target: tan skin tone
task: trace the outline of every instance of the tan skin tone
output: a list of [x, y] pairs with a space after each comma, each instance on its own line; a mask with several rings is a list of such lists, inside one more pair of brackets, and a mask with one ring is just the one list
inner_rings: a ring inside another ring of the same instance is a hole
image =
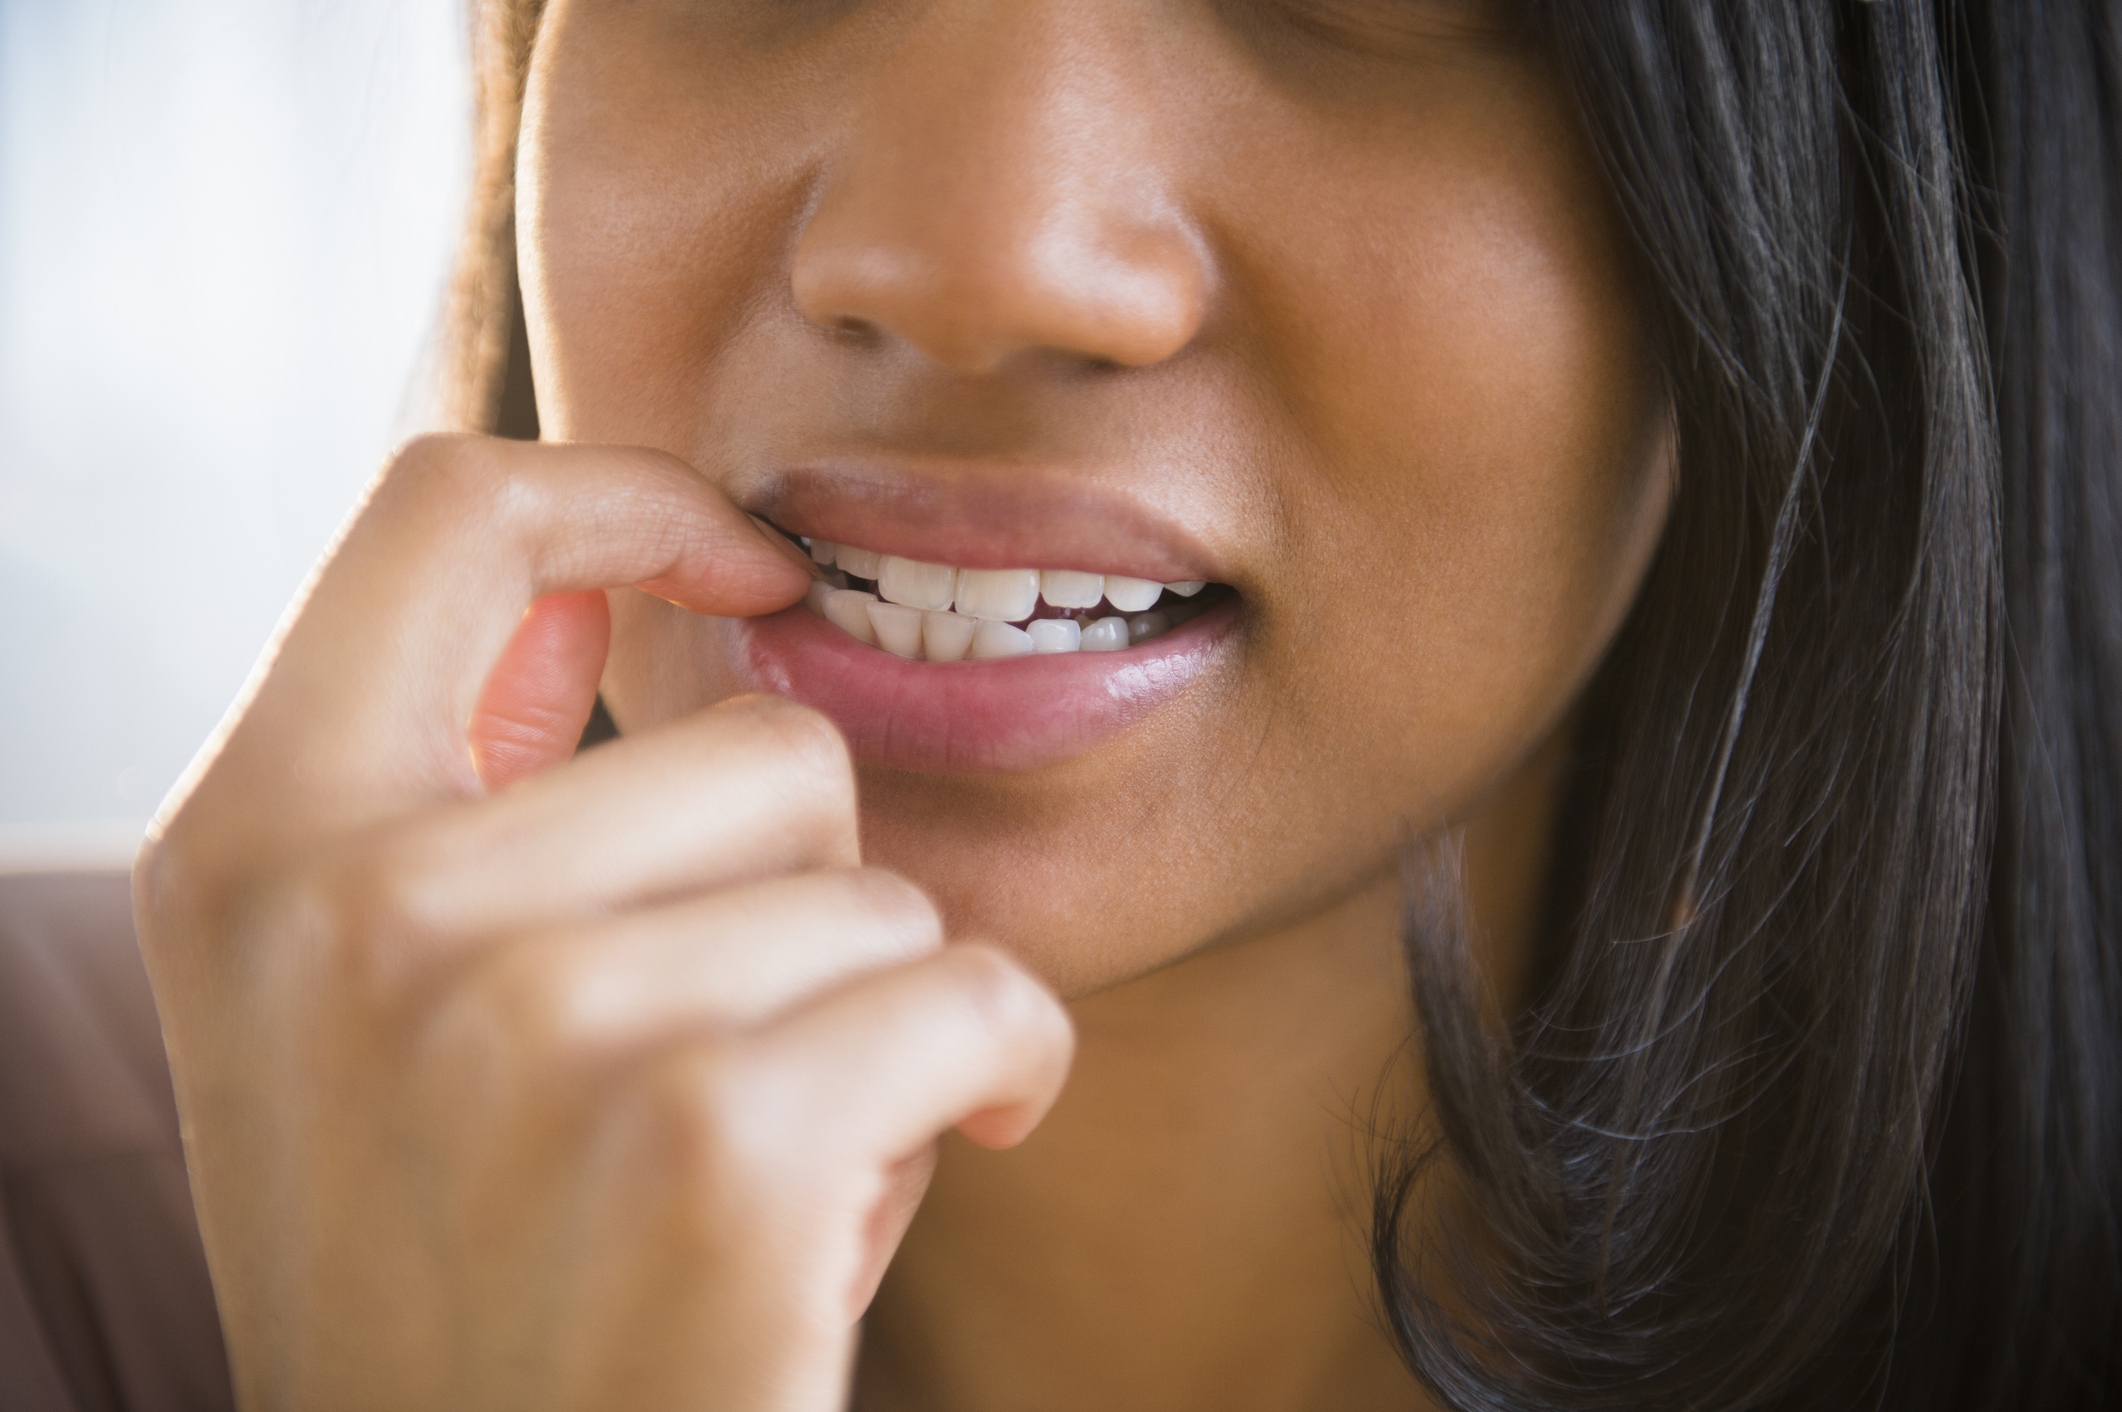
[[[548, 446], [427, 440], [393, 464], [220, 751], [173, 812], [138, 875], [143, 926], [183, 1107], [197, 1198], [240, 1388], [253, 1406], [752, 1408], [879, 1408], [1271, 1408], [1422, 1405], [1375, 1323], [1358, 1243], [1365, 1177], [1354, 1115], [1419, 1106], [1419, 1079], [1390, 1068], [1410, 1026], [1394, 951], [1395, 845], [1412, 831], [1464, 827], [1469, 893], [1499, 998], [1520, 987], [1571, 703], [1624, 617], [1663, 524], [1670, 471], [1621, 236], [1551, 67], [1486, 5], [1373, 0], [922, 0], [909, 4], [553, 0], [533, 60], [519, 171], [523, 288]], [[837, 488], [791, 479], [792, 463], [863, 457], [889, 481], [1002, 511], [1076, 484], [1120, 493], [1182, 525], [1244, 615], [1208, 672], [1150, 716], [1071, 760], [1013, 773], [915, 774], [853, 761], [821, 716], [734, 691], [722, 620], [782, 609], [806, 588], [804, 562], [744, 512], [804, 533]], [[566, 763], [599, 669], [623, 741]]]

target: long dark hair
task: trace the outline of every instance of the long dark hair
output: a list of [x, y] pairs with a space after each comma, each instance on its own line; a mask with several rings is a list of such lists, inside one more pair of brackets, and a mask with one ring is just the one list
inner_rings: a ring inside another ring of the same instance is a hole
[[[1640, 600], [1587, 698], [1557, 853], [1540, 994], [1505, 1036], [1487, 1031], [1450, 885], [1448, 844], [1424, 850], [1410, 894], [1408, 949], [1432, 1099], [1425, 1126], [1390, 1148], [1376, 1188], [1373, 1254], [1383, 1307], [1412, 1367], [1455, 1408], [2090, 1407], [2122, 1405], [2122, 293], [2122, 19], [2113, 0], [1530, 0], [1529, 21], [1546, 29], [1640, 251], [1679, 432], [1680, 485], [1669, 529]], [[454, 312], [454, 403], [465, 425], [536, 434], [514, 277], [510, 166], [537, 0], [491, 0], [479, 9], [481, 164]]]
[[[1659, 344], [1680, 423], [1680, 486], [1671, 526], [1639, 605], [1591, 693], [1552, 901], [1548, 984], [1504, 1044], [1474, 1024], [1461, 941], [1434, 888], [1415, 889], [1408, 936], [1433, 1097], [1433, 1128], [1397, 1153], [1378, 1190], [1374, 1259], [1395, 1331], [1420, 1376], [1457, 1408], [2092, 1407], [2122, 1404], [2122, 568], [2122, 160], [2117, 9], [2111, 4], [2008, 0], [1972, 5], [1547, 0], [1538, 7], [1652, 277]], [[1410, 1193], [1441, 1165], [1453, 1221], [1417, 1230]]]

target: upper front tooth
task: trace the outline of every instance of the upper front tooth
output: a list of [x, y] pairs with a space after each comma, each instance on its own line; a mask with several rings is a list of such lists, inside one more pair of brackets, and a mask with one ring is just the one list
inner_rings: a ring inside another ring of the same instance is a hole
[[1196, 595], [1204, 589], [1207, 581], [1196, 580], [1164, 584], [1166, 589], [1182, 597], [1191, 597]]
[[833, 542], [820, 539], [814, 539], [809, 542], [809, 551], [814, 561], [822, 566], [832, 566], [835, 561], [835, 546]]
[[1089, 608], [1097, 606], [1104, 593], [1104, 577], [1098, 574], [1076, 571], [1046, 570], [1040, 572], [1040, 594], [1049, 605], [1062, 608]]
[[882, 559], [877, 578], [879, 596], [890, 602], [924, 610], [940, 610], [949, 608], [953, 600], [957, 572], [952, 566], [926, 563], [887, 554]]
[[838, 566], [853, 576], [873, 580], [878, 577], [880, 562], [883, 556], [875, 551], [860, 549], [850, 545], [841, 544], [836, 546], [836, 558]]
[[1149, 609], [1162, 593], [1163, 585], [1154, 581], [1107, 574], [1103, 581], [1103, 596], [1124, 614]]
[[1028, 569], [988, 570], [960, 569], [957, 574], [956, 607], [960, 614], [993, 621], [1010, 622], [1026, 618], [1035, 610], [1040, 590], [1040, 572]]

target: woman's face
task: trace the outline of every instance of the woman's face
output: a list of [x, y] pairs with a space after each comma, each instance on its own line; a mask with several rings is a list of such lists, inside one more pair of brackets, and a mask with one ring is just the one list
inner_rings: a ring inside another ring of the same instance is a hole
[[929, 888], [957, 932], [995, 939], [1074, 994], [1308, 915], [1380, 875], [1402, 837], [1505, 796], [1559, 724], [1623, 617], [1653, 549], [1668, 498], [1666, 414], [1646, 355], [1624, 240], [1556, 72], [1495, 5], [1417, 0], [552, 0], [533, 63], [519, 166], [522, 271], [545, 435], [664, 448], [782, 529], [926, 563], [1212, 581], [1209, 612], [1126, 651], [949, 663], [901, 660], [804, 611], [746, 623], [699, 618], [639, 593], [618, 594], [606, 697], [622, 730], [639, 731], [746, 688], [787, 690], [840, 719], [860, 760], [865, 852]]

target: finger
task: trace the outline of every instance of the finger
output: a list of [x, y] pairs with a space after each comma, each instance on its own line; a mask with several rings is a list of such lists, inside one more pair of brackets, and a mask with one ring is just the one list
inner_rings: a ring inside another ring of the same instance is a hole
[[467, 1051], [501, 1051], [536, 1072], [657, 1048], [683, 1036], [756, 1024], [823, 988], [931, 954], [942, 945], [942, 925], [934, 908], [917, 888], [892, 873], [869, 869], [807, 874], [774, 880], [567, 930], [549, 931], [494, 944], [453, 980], [426, 1026], [429, 1052], [449, 1051], [438, 1067], [461, 1074], [476, 1062]]
[[883, 1190], [865, 1215], [861, 1240], [861, 1262], [850, 1280], [845, 1301], [845, 1316], [852, 1324], [865, 1314], [926, 1193], [936, 1165], [937, 1149], [932, 1143], [889, 1167], [884, 1174]]
[[610, 639], [609, 606], [602, 590], [539, 597], [527, 610], [483, 686], [465, 733], [475, 769], [490, 792], [571, 758], [592, 711]]
[[[274, 799], [276, 809], [235, 808], [218, 820], [232, 849], [274, 852], [325, 830], [351, 830], [438, 799], [470, 797], [480, 792], [463, 737], [482, 683], [534, 598], [637, 583], [694, 611], [739, 616], [773, 611], [797, 600], [811, 581], [807, 559], [794, 546], [762, 529], [680, 460], [645, 449], [507, 442], [491, 438], [449, 437], [417, 440], [395, 458], [316, 580], [193, 803], [211, 810], [217, 798]], [[241, 819], [270, 816], [270, 828], [244, 833]]]
[[613, 741], [567, 765], [468, 805], [435, 811], [359, 840], [324, 864], [333, 893], [390, 909], [376, 924], [411, 964], [422, 965], [473, 938], [578, 920], [789, 873], [856, 867], [860, 861], [854, 773], [844, 739], [824, 716], [780, 697], [733, 698], [678, 722]]
[[1021, 1141], [1039, 1124], [1061, 1091], [1073, 1054], [1073, 1028], [1063, 1005], [1022, 967], [996, 950], [978, 945], [952, 945], [927, 958], [841, 986], [799, 1006], [757, 1032], [749, 1046], [747, 1070], [761, 1075], [790, 1121], [847, 1146], [846, 1159], [888, 1163], [916, 1151], [953, 1126], [984, 1146], [1005, 1147]]

